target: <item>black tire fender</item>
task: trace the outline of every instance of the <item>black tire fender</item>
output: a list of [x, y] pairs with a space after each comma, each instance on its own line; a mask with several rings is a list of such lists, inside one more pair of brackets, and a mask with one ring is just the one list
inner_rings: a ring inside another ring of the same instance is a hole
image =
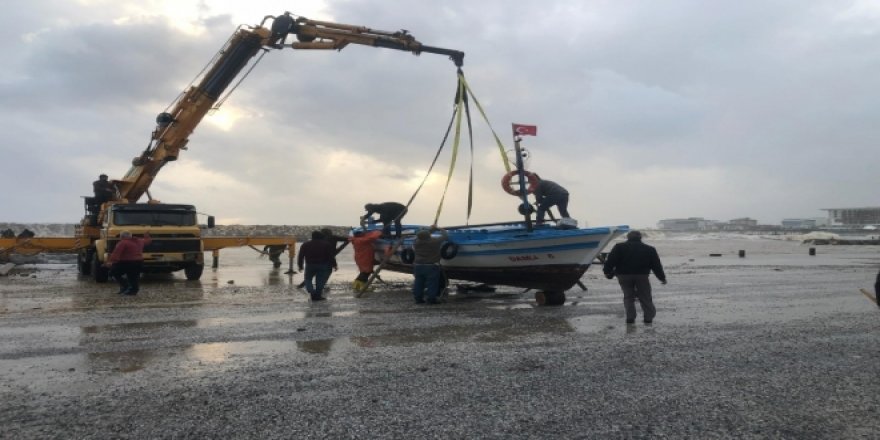
[[401, 251], [400, 256], [401, 261], [405, 264], [411, 264], [414, 262], [415, 256], [414, 250], [410, 248], [406, 248]]
[[459, 249], [458, 245], [449, 241], [445, 241], [441, 247], [440, 252], [442, 258], [448, 260], [452, 259], [456, 257]]

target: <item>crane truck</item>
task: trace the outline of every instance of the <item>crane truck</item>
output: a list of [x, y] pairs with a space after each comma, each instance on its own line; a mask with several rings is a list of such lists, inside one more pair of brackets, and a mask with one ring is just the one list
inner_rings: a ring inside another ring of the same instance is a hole
[[[258, 26], [239, 26], [199, 76], [165, 111], [159, 113], [147, 147], [133, 159], [131, 167], [121, 179], [111, 179], [116, 192], [109, 201], [99, 202], [93, 197], [85, 197], [85, 215], [76, 228], [75, 237], [36, 237], [25, 240], [0, 239], [0, 252], [76, 251], [79, 273], [92, 276], [99, 282], [107, 282], [109, 273], [103, 265], [118, 242], [122, 231], [127, 230], [138, 236], [148, 231], [153, 240], [144, 250], [144, 272], [166, 272], [184, 270], [187, 280], [198, 280], [204, 268], [204, 251], [213, 251], [216, 260], [218, 250], [224, 247], [250, 245], [288, 245], [292, 265], [294, 241], [288, 237], [203, 237], [197, 219], [197, 211], [193, 205], [163, 203], [153, 198], [149, 191], [150, 185], [164, 166], [178, 159], [180, 152], [188, 148], [189, 137], [197, 126], [210, 111], [218, 109], [228, 96], [227, 89], [242, 72], [259, 54], [281, 49], [341, 50], [350, 44], [407, 51], [414, 54], [429, 53], [448, 56], [459, 69], [463, 65], [464, 52], [424, 45], [406, 30], [384, 31], [360, 26], [312, 20], [286, 12], [278, 16], [265, 16]], [[206, 223], [209, 228], [214, 226], [215, 219], [209, 215]], [[144, 194], [148, 197], [146, 203], [138, 203]]]

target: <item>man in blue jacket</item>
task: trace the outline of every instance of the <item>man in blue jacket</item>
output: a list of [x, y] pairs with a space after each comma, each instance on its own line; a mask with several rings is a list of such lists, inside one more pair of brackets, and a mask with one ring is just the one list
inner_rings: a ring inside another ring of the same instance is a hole
[[619, 284], [624, 294], [624, 303], [626, 314], [626, 324], [633, 324], [636, 318], [635, 299], [639, 300], [643, 314], [644, 323], [650, 324], [657, 313], [652, 299], [649, 275], [652, 271], [664, 286], [667, 282], [656, 248], [642, 243], [642, 234], [634, 229], [627, 234], [627, 240], [614, 246], [605, 261], [603, 271], [607, 279], [611, 279], [617, 276]]

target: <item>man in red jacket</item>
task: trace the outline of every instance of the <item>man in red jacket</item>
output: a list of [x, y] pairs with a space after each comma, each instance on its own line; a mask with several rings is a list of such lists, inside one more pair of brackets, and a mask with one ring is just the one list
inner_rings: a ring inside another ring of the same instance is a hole
[[145, 232], [143, 238], [132, 237], [131, 231], [123, 231], [120, 235], [121, 240], [116, 244], [107, 262], [103, 265], [111, 267], [111, 275], [116, 278], [120, 286], [119, 294], [130, 295], [136, 295], [139, 290], [139, 279], [143, 264], [143, 247], [151, 242], [150, 234]]
[[368, 232], [360, 231], [355, 232], [353, 237], [349, 239], [352, 244], [354, 251], [354, 258], [359, 271], [359, 274], [353, 283], [353, 287], [356, 291], [360, 291], [366, 284], [370, 276], [373, 272], [375, 264], [375, 252], [374, 243], [382, 236], [382, 231], [378, 230], [366, 231]]

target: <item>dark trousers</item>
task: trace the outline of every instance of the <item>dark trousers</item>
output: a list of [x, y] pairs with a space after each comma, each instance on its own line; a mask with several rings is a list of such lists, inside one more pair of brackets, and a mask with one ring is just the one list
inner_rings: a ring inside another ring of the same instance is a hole
[[563, 195], [561, 196], [549, 196], [544, 198], [538, 205], [536, 216], [537, 223], [541, 223], [544, 221], [544, 217], [546, 213], [552, 206], [556, 206], [562, 218], [569, 218], [570, 216], [567, 210], [567, 207], [569, 199], [569, 195]]
[[332, 272], [332, 267], [328, 264], [307, 264], [305, 266], [305, 272], [304, 276], [305, 280], [305, 287], [307, 291], [312, 297], [321, 296], [326, 283], [328, 280]]
[[120, 290], [127, 290], [131, 293], [137, 293], [139, 290], [139, 280], [143, 265], [143, 261], [120, 261], [113, 264], [110, 274], [116, 279], [120, 287]]
[[875, 282], [874, 288], [875, 294], [875, 299], [878, 306], [879, 308], [880, 306], [880, 272], [878, 272], [877, 278]]
[[401, 219], [396, 219], [398, 220], [394, 220], [383, 222], [383, 228], [382, 237], [386, 238], [391, 237], [391, 231], [392, 223], [394, 224], [395, 232], [395, 237], [399, 238], [402, 234], [402, 230]]
[[652, 301], [651, 286], [648, 274], [640, 275], [622, 275], [618, 274], [616, 276], [624, 294], [624, 303], [626, 314], [626, 321], [634, 321], [637, 315], [634, 302], [637, 298], [640, 303], [644, 321], [648, 322], [652, 321], [656, 314], [656, 310]]
[[441, 272], [439, 264], [413, 264], [413, 270], [414, 278], [413, 293], [414, 299], [418, 302], [423, 301], [426, 295], [429, 302], [436, 302], [440, 288], [440, 280]]

